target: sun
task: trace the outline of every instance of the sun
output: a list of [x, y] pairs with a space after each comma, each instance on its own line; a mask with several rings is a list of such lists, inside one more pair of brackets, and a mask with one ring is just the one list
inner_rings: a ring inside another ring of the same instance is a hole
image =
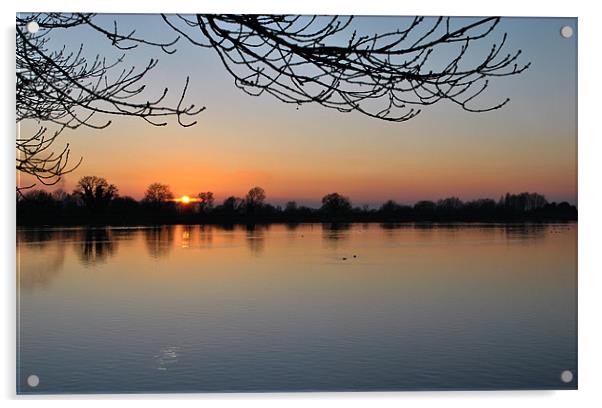
[[173, 201], [180, 204], [185, 205], [196, 202], [200, 201], [199, 200], [198, 198], [194, 198], [187, 195], [183, 195], [183, 196], [176, 198], [172, 199], [172, 201]]

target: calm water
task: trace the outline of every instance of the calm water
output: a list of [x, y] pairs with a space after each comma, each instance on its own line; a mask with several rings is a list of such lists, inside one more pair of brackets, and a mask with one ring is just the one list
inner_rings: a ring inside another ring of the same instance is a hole
[[[18, 392], [26, 393], [362, 390], [536, 388], [575, 388], [577, 380], [576, 283], [577, 224], [524, 225], [382, 226], [376, 224], [328, 225], [310, 224], [296, 226], [276, 225], [257, 227], [182, 226], [154, 228], [23, 230], [17, 232], [19, 273]], [[576, 377], [569, 385], [559, 380], [562, 370], [571, 370]], [[30, 388], [25, 381], [31, 373], [40, 377], [39, 387]]]

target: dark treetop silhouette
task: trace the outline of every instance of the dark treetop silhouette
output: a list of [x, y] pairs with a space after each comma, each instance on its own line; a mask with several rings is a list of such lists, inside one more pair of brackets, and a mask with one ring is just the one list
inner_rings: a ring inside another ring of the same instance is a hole
[[[415, 117], [420, 111], [417, 106], [428, 106], [445, 99], [470, 112], [482, 112], [501, 108], [509, 99], [486, 106], [476, 104], [477, 97], [487, 89], [489, 78], [519, 74], [530, 65], [517, 62], [521, 50], [506, 52], [506, 34], [494, 38], [483, 57], [469, 58], [471, 45], [489, 40], [500, 20], [496, 17], [473, 19], [464, 25], [451, 18], [415, 18], [395, 31], [362, 35], [353, 30], [353, 17], [249, 15], [161, 15], [162, 20], [173, 29], [174, 36], [159, 43], [140, 37], [134, 32], [121, 32], [116, 21], [111, 27], [104, 27], [94, 14], [70, 13], [37, 13], [17, 17], [16, 55], [17, 67], [17, 122], [31, 120], [40, 126], [33, 134], [16, 136], [17, 170], [46, 185], [56, 184], [62, 175], [74, 169], [81, 161], [69, 165], [69, 144], [56, 151], [54, 144], [65, 129], [76, 129], [81, 126], [102, 129], [110, 125], [110, 116], [132, 116], [140, 118], [155, 126], [164, 126], [166, 117], [175, 116], [180, 126], [191, 126], [197, 122], [185, 118], [195, 116], [205, 108], [183, 103], [189, 82], [186, 78], [177, 106], [163, 105], [168, 89], [152, 100], [144, 95], [144, 78], [158, 63], [153, 58], [141, 69], [123, 67], [124, 55], [110, 61], [102, 54], [91, 60], [83, 56], [82, 48], [75, 50], [48, 45], [53, 32], [77, 27], [90, 29], [117, 49], [125, 51], [140, 46], [156, 47], [168, 54], [174, 53], [179, 40], [184, 39], [195, 46], [213, 48], [237, 86], [250, 95], [270, 94], [282, 101], [299, 105], [313, 103], [343, 112], [356, 111], [377, 119], [401, 122]], [[26, 27], [28, 21], [36, 21], [40, 27], [39, 33], [28, 33]]]
[[399, 204], [390, 199], [377, 209], [354, 207], [350, 199], [338, 193], [324, 195], [321, 208], [311, 208], [297, 205], [294, 201], [288, 202], [284, 208], [266, 203], [267, 193], [260, 187], [252, 187], [244, 199], [232, 196], [225, 199], [221, 205], [214, 206], [212, 192], [199, 193], [197, 200], [186, 203], [174, 200], [168, 185], [156, 183], [149, 185], [144, 198], [139, 202], [130, 197], [118, 197], [116, 187], [99, 177], [88, 176], [81, 179], [72, 195], [59, 190], [52, 193], [32, 189], [17, 197], [17, 224], [22, 225], [152, 225], [181, 223], [192, 224], [202, 224], [219, 223], [223, 224], [244, 223], [249, 224], [279, 222], [295, 223], [302, 222], [405, 222], [416, 221], [439, 222], [464, 221], [572, 221], [577, 219], [577, 208], [567, 203], [549, 203], [542, 195], [535, 193], [506, 194], [497, 201], [489, 198], [463, 202], [455, 196], [437, 201], [419, 201], [412, 206]]

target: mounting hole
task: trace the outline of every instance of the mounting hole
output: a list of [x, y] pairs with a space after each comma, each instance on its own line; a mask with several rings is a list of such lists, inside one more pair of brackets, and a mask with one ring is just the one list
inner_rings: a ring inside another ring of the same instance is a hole
[[38, 23], [34, 21], [31, 21], [27, 23], [26, 28], [29, 33], [34, 34], [37, 32], [38, 32], [39, 28], [40, 28]]
[[563, 26], [560, 31], [561, 36], [568, 39], [569, 37], [570, 39], [573, 35], [573, 28], [570, 26]]
[[27, 382], [28, 386], [34, 388], [38, 386], [40, 381], [38, 376], [36, 375], [31, 375], [27, 377]]
[[572, 382], [573, 378], [573, 374], [570, 370], [566, 370], [562, 372], [560, 377], [562, 382], [567, 383], [568, 383]]

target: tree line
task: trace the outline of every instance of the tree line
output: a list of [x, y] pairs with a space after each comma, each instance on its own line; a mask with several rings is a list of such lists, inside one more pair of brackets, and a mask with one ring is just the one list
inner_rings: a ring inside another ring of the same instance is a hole
[[455, 196], [435, 201], [423, 200], [411, 205], [401, 204], [389, 199], [379, 207], [355, 206], [349, 198], [336, 192], [324, 195], [318, 208], [300, 205], [294, 201], [289, 201], [284, 206], [268, 204], [265, 190], [260, 187], [252, 187], [244, 197], [229, 196], [217, 205], [213, 193], [208, 191], [189, 197], [184, 201], [175, 197], [167, 184], [157, 183], [149, 185], [142, 199], [137, 200], [129, 196], [120, 196], [117, 187], [101, 177], [85, 176], [80, 179], [71, 194], [59, 189], [52, 192], [41, 190], [30, 190], [17, 196], [17, 225], [152, 225], [182, 223], [197, 224], [224, 223], [317, 222], [399, 222], [422, 221], [428, 222], [469, 221], [567, 221], [577, 220], [577, 207], [566, 202], [549, 202], [542, 194], [525, 192], [517, 194], [505, 193], [497, 201], [489, 198], [479, 199], [464, 202]]

